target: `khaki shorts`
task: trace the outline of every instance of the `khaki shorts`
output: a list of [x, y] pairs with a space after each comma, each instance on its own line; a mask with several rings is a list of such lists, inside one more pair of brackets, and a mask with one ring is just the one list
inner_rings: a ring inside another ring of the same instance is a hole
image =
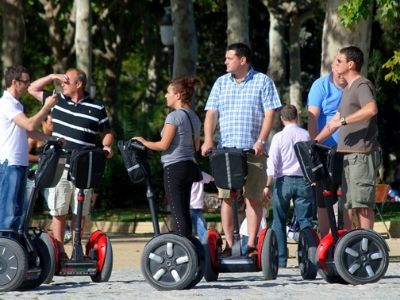
[[[248, 175], [245, 184], [243, 188], [243, 195], [245, 198], [258, 200], [262, 202], [263, 196], [263, 190], [265, 186], [267, 180], [266, 167], [266, 159], [264, 155], [260, 156], [257, 156], [250, 154], [247, 161], [248, 169]], [[218, 198], [230, 198], [230, 191], [226, 189], [222, 189], [218, 188]]]
[[[72, 182], [67, 179], [68, 174], [68, 170], [64, 170], [63, 174], [57, 186], [53, 188], [49, 188], [49, 192], [47, 201], [50, 211], [50, 215], [54, 216], [58, 216], [67, 215], [69, 212], [69, 208], [71, 205], [71, 210], [73, 214], [77, 215], [77, 196], [79, 189], [75, 188]], [[83, 216], [87, 216], [89, 214], [91, 198], [92, 194], [92, 188], [84, 190], [85, 195], [85, 199], [83, 203]]]
[[375, 208], [375, 197], [376, 181], [378, 169], [382, 161], [381, 151], [378, 150], [368, 154], [362, 153], [353, 153], [344, 155], [343, 166], [342, 191], [345, 203], [345, 207], [349, 209], [354, 208]]

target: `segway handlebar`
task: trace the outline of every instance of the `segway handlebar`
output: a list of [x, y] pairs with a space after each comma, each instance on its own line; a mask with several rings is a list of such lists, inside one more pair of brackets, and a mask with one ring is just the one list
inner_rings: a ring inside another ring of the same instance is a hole
[[[213, 148], [215, 149], [210, 149], [206, 151], [205, 156], [208, 156], [214, 152], [221, 152], [226, 151], [230, 149], [237, 149], [235, 148], [221, 148], [217, 149]], [[248, 148], [240, 149], [239, 148], [236, 150], [241, 150], [244, 154], [248, 155], [249, 154], [255, 154], [255, 150], [251, 148], [249, 150]]]
[[139, 150], [141, 151], [145, 151], [146, 149], [146, 148], [140, 141], [133, 139], [132, 140], [131, 138], [130, 143], [128, 147], [131, 149]]
[[324, 144], [318, 143], [316, 140], [314, 144], [312, 144], [312, 148], [315, 150], [318, 150], [329, 151], [333, 148]]

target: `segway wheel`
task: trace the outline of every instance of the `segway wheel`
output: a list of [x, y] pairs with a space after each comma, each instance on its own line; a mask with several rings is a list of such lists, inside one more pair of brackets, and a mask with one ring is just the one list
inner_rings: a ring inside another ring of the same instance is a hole
[[315, 231], [308, 227], [300, 231], [299, 237], [297, 254], [298, 258], [298, 263], [302, 278], [306, 280], [313, 280], [316, 278], [318, 269], [315, 260], [317, 248], [319, 243], [319, 239]]
[[4, 238], [0, 238], [0, 292], [5, 292], [14, 290], [18, 288], [24, 280], [24, 276], [27, 270], [28, 266], [28, 262], [26, 253], [22, 246], [13, 239], [6, 238], [2, 237]]
[[214, 229], [209, 229], [206, 234], [204, 234], [202, 242], [204, 251], [205, 259], [205, 264], [204, 277], [207, 282], [217, 281], [219, 276], [217, 255], [218, 251], [221, 252], [222, 244], [222, 240], [220, 234]]
[[193, 244], [197, 253], [198, 259], [198, 267], [195, 278], [194, 279], [186, 288], [186, 289], [190, 289], [197, 285], [202, 279], [204, 275], [205, 265], [205, 255], [202, 243], [195, 237], [193, 236], [188, 239], [193, 243]]
[[110, 278], [112, 273], [113, 265], [113, 251], [112, 247], [111, 242], [108, 236], [99, 230], [92, 233], [89, 237], [88, 242], [86, 246], [86, 255], [90, 256], [93, 259], [97, 260], [97, 270], [96, 275], [91, 275], [91, 280], [94, 282], [107, 282]]
[[277, 241], [275, 233], [270, 227], [266, 233], [262, 247], [261, 255], [261, 266], [263, 275], [266, 280], [274, 280], [277, 278], [279, 263], [279, 258]]
[[362, 230], [355, 230], [350, 232], [340, 239], [335, 250], [334, 260], [337, 271], [343, 279], [347, 281], [349, 284], [356, 285], [377, 282], [380, 278], [384, 276], [387, 270], [389, 262], [388, 247], [382, 236], [371, 230], [360, 229]]
[[194, 245], [187, 238], [174, 234], [163, 234], [155, 237], [147, 243], [141, 257], [141, 267], [142, 273], [148, 283], [158, 290], [181, 290], [187, 288], [195, 280], [198, 269], [198, 257]]
[[325, 271], [321, 268], [319, 268], [318, 271], [318, 273], [321, 277], [323, 279], [328, 283], [348, 284], [343, 278], [335, 274], [331, 274]]
[[[18, 289], [21, 290], [29, 290], [34, 289], [38, 287], [48, 279], [49, 277], [54, 275], [54, 259], [52, 259], [50, 252], [53, 252], [53, 258], [54, 258], [54, 249], [49, 249], [45, 242], [39, 237], [34, 237], [31, 242], [37, 253], [37, 258], [33, 256], [32, 260], [36, 262], [38, 257], [38, 265], [34, 267], [38, 267], [41, 269], [39, 277], [35, 279], [25, 279], [21, 284]], [[53, 274], [50, 273], [53, 272]]]
[[56, 243], [54, 239], [48, 233], [44, 232], [40, 234], [40, 238], [44, 243], [47, 247], [49, 256], [45, 258], [49, 261], [50, 265], [50, 270], [47, 277], [45, 279], [43, 283], [48, 284], [52, 282], [56, 269], [56, 259], [58, 256], [58, 248], [56, 247]]

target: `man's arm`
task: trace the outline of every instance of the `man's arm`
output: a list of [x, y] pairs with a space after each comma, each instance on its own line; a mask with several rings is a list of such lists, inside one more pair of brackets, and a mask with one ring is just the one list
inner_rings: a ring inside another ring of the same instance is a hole
[[210, 149], [212, 149], [214, 145], [213, 140], [213, 135], [217, 124], [218, 116], [218, 112], [219, 111], [210, 109], [211, 110], [207, 110], [207, 111], [204, 123], [204, 142], [201, 148], [202, 155], [205, 156], [206, 152]]
[[38, 79], [31, 83], [28, 89], [29, 94], [36, 98], [37, 100], [42, 101], [43, 97], [43, 91], [45, 86], [49, 84], [53, 81], [56, 80], [62, 82], [60, 83], [67, 81], [67, 78], [65, 74], [50, 74], [46, 76]]
[[360, 109], [352, 114], [348, 116], [344, 116], [347, 124], [351, 124], [354, 123], [371, 119], [374, 116], [378, 113], [378, 110], [377, 105], [375, 101], [370, 101], [364, 106]]
[[113, 134], [112, 132], [109, 132], [105, 133], [102, 140], [103, 150], [108, 151], [109, 153], [108, 158], [111, 158], [113, 155], [112, 146], [111, 148], [114, 139]]
[[259, 155], [263, 154], [265, 141], [267, 140], [272, 127], [273, 122], [275, 113], [275, 109], [269, 109], [264, 112], [264, 117], [260, 133], [258, 139], [254, 145], [253, 144], [253, 148], [255, 151], [255, 155]]
[[321, 143], [327, 139], [330, 136], [341, 126], [340, 119], [340, 114], [338, 111], [332, 118], [324, 127], [321, 131], [314, 139], [315, 140], [320, 143]]
[[57, 101], [57, 99], [56, 95], [52, 95], [52, 96], [47, 97], [45, 103], [39, 111], [39, 112], [34, 115], [33, 116], [28, 118], [23, 112], [16, 115], [12, 120], [15, 123], [29, 132], [35, 131], [36, 129], [47, 116], [49, 113], [52, 107], [56, 105]]
[[320, 108], [316, 106], [308, 106], [308, 131], [311, 139], [315, 139], [315, 138], [318, 134], [319, 130], [318, 125], [318, 120], [320, 113]]

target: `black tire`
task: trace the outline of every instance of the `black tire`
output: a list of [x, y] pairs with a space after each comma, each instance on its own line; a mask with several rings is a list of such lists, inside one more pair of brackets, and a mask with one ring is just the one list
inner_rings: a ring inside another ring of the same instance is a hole
[[[217, 260], [217, 252], [218, 246], [217, 248], [218, 241], [219, 239], [222, 243], [220, 236], [215, 231], [213, 232], [209, 230], [203, 237], [202, 243], [204, 251], [205, 259], [204, 279], [208, 282], [218, 281], [219, 274], [218, 270], [214, 267], [212, 261], [214, 260], [212, 259]], [[210, 237], [209, 238], [209, 234], [213, 234], [215, 236]]]
[[373, 231], [369, 230], [355, 230], [348, 233], [340, 239], [335, 250], [335, 255], [334, 260], [337, 271], [342, 278], [350, 284], [355, 285], [377, 282], [380, 278], [384, 276], [387, 270], [389, 262], [388, 248], [383, 238]]
[[56, 260], [55, 253], [54, 244], [51, 239], [52, 239], [49, 235], [48, 233], [45, 232], [41, 233], [40, 238], [45, 244], [48, 250], [49, 254], [48, 258], [44, 258], [49, 261], [50, 265], [50, 270], [47, 277], [46, 278], [43, 283], [48, 284], [52, 282], [55, 273], [56, 265]]
[[27, 254], [22, 246], [14, 240], [9, 238], [1, 237], [0, 240], [0, 292], [5, 292], [14, 290], [18, 288], [24, 280], [24, 276], [27, 270], [28, 266]]
[[279, 265], [279, 257], [277, 241], [275, 233], [270, 227], [266, 233], [262, 247], [261, 255], [261, 266], [263, 275], [266, 280], [275, 280], [277, 277]]
[[50, 253], [49, 249], [43, 240], [38, 237], [34, 237], [31, 241], [33, 246], [37, 253], [37, 257], [31, 259], [31, 261], [36, 261], [37, 258], [39, 258], [39, 266], [31, 266], [34, 267], [39, 267], [41, 270], [38, 278], [34, 279], [25, 279], [21, 284], [18, 289], [21, 290], [29, 290], [34, 289], [40, 286], [48, 277], [52, 270], [51, 271], [52, 266], [52, 262], [50, 258]]
[[318, 269], [317, 265], [315, 261], [316, 253], [319, 241], [318, 237], [313, 229], [307, 227], [300, 231], [299, 237], [297, 254], [298, 260], [298, 264], [301, 274], [302, 278], [306, 280], [313, 280], [316, 278]]
[[[101, 269], [97, 271], [96, 275], [91, 275], [91, 280], [94, 282], [105, 282], [109, 281], [110, 278], [112, 273], [113, 265], [113, 251], [112, 246], [110, 240], [108, 236], [104, 235], [105, 239], [106, 237], [106, 242], [105, 247], [106, 245], [105, 254], [104, 263]], [[96, 257], [99, 257], [99, 251], [103, 251], [102, 250], [98, 244], [96, 248], [97, 254], [96, 252]]]
[[329, 274], [322, 269], [320, 267], [318, 270], [318, 273], [321, 277], [323, 279], [328, 283], [349, 284], [343, 279], [343, 278], [338, 275], [335, 275]]
[[191, 236], [189, 239], [193, 244], [197, 253], [198, 259], [198, 267], [195, 278], [194, 279], [186, 288], [186, 289], [190, 289], [197, 285], [202, 279], [204, 275], [205, 265], [205, 255], [202, 243], [195, 237]]
[[187, 238], [174, 234], [163, 234], [155, 237], [147, 243], [141, 257], [141, 270], [143, 275], [148, 283], [158, 290], [182, 290], [189, 286], [195, 279], [198, 268], [198, 259], [196, 251], [192, 243]]
[[[328, 284], [329, 283], [348, 284], [344, 279], [337, 274], [334, 270], [326, 271], [321, 267], [318, 256], [318, 252], [316, 252], [315, 260], [317, 267], [317, 271], [321, 278], [325, 280]], [[333, 254], [331, 255], [330, 255], [328, 259], [332, 259]]]

